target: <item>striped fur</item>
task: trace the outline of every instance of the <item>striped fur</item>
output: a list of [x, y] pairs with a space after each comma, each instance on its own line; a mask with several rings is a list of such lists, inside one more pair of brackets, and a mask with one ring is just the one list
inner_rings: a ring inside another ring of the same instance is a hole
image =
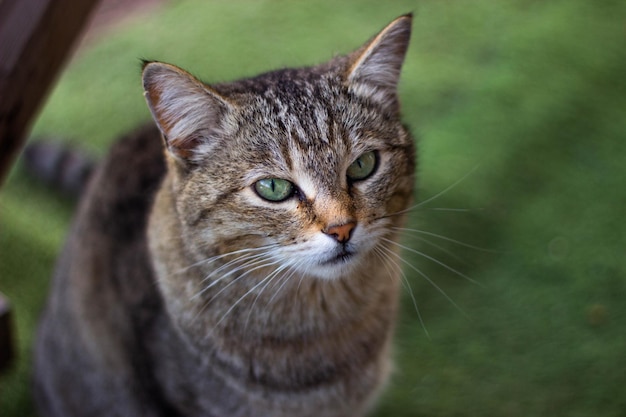
[[[412, 198], [415, 169], [413, 139], [401, 122], [396, 87], [410, 35], [411, 16], [399, 17], [357, 51], [312, 68], [277, 70], [250, 79], [208, 86], [174, 65], [146, 62], [143, 73], [145, 97], [157, 125], [123, 138], [95, 174], [81, 207], [57, 269], [51, 296], [40, 327], [36, 355], [36, 392], [44, 416], [99, 415], [201, 416], [228, 417], [281, 416], [358, 417], [369, 411], [389, 374], [391, 341], [397, 307], [400, 278], [398, 266], [380, 254], [398, 249], [385, 242], [397, 239], [396, 231]], [[273, 177], [293, 183], [295, 192], [282, 202], [266, 201], [255, 190], [255, 182]], [[366, 152], [374, 152], [378, 160], [370, 177], [358, 182], [348, 179], [347, 168]], [[327, 231], [350, 225], [341, 240]]]

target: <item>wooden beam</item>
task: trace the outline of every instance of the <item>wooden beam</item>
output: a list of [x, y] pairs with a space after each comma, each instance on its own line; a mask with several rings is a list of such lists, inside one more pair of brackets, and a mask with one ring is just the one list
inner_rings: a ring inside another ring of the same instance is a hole
[[38, 111], [86, 23], [98, 0], [0, 0], [0, 186], [3, 182], [13, 161], [18, 154], [28, 133], [35, 115]]
[[11, 313], [9, 304], [5, 297], [0, 292], [0, 373], [8, 368], [10, 365], [14, 355], [14, 345], [12, 331]]

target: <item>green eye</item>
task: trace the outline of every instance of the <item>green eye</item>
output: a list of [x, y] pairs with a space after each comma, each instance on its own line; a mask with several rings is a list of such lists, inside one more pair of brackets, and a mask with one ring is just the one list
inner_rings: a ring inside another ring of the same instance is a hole
[[268, 178], [257, 181], [254, 185], [254, 188], [258, 195], [264, 199], [274, 202], [279, 202], [285, 200], [293, 195], [294, 189], [294, 185], [287, 180], [275, 178]]
[[376, 168], [377, 162], [377, 155], [375, 151], [366, 152], [356, 159], [348, 168], [346, 173], [349, 180], [356, 181], [365, 179], [371, 175]]

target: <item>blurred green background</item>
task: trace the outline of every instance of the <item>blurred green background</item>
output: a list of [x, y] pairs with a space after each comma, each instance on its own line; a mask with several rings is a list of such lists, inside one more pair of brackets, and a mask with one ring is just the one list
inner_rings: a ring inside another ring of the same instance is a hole
[[[626, 416], [626, 222], [622, 221], [626, 202], [626, 11], [625, 1], [553, 0], [486, 0], [310, 1], [264, 0], [212, 1], [186, 0], [170, 2], [150, 13], [125, 20], [81, 50], [64, 73], [34, 127], [34, 134], [55, 134], [71, 140], [100, 157], [115, 137], [149, 118], [141, 93], [139, 58], [156, 59], [177, 64], [209, 82], [228, 80], [279, 67], [309, 65], [354, 49], [398, 15], [414, 11], [414, 31], [400, 87], [404, 117], [419, 138], [419, 201], [431, 200], [413, 211], [410, 227], [421, 231], [407, 232], [404, 243], [424, 254], [405, 252], [406, 272], [419, 312], [405, 289], [397, 337], [397, 370], [374, 415], [381, 416]], [[0, 416], [27, 416], [35, 414], [29, 396], [29, 357], [35, 323], [46, 292], [51, 269], [71, 217], [73, 204], [29, 179], [17, 165], [0, 195], [0, 288], [12, 301], [15, 315], [19, 358], [11, 372], [0, 377]]]

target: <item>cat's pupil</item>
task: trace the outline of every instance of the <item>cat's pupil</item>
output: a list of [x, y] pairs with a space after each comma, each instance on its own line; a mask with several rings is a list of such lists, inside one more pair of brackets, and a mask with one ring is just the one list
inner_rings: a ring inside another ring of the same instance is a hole
[[276, 202], [284, 201], [285, 200], [293, 195], [295, 187], [291, 182], [283, 179], [275, 178], [268, 178], [257, 181], [254, 185], [254, 188], [258, 195], [262, 198], [269, 201]]
[[367, 178], [373, 174], [376, 168], [377, 164], [377, 153], [374, 151], [368, 151], [363, 154], [352, 163], [348, 168], [346, 174], [349, 180], [354, 181], [363, 180]]

